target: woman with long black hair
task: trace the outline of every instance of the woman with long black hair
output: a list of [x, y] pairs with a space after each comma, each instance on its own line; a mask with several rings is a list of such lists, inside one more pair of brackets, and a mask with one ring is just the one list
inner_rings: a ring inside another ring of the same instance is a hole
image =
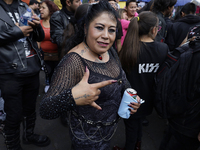
[[119, 54], [120, 59], [122, 66], [126, 73], [127, 78], [131, 85], [131, 87], [135, 89], [140, 97], [145, 100], [145, 103], [138, 109], [137, 113], [133, 114], [129, 119], [124, 119], [126, 130], [126, 141], [125, 150], [132, 150], [135, 148], [139, 150], [141, 141], [142, 133], [142, 118], [152, 113], [153, 107], [154, 89], [153, 91], [154, 81], [154, 76], [158, 69], [160, 65], [164, 61], [168, 51], [168, 46], [163, 43], [154, 41], [158, 31], [160, 29], [158, 25], [159, 23], [158, 17], [153, 12], [145, 11], [140, 13], [138, 17], [136, 17], [130, 22], [126, 36], [123, 44], [122, 49]]

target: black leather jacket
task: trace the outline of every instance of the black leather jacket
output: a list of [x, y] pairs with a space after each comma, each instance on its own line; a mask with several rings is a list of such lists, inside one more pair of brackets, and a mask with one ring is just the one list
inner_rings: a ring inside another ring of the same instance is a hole
[[54, 12], [50, 19], [50, 34], [52, 42], [57, 44], [58, 48], [58, 51], [60, 55], [60, 53], [62, 48], [63, 38], [63, 33], [66, 27], [69, 23], [69, 20], [72, 18], [68, 15], [67, 15], [63, 9], [62, 9], [59, 11]]
[[[7, 13], [2, 7], [0, 4], [0, 74], [6, 74], [10, 73], [17, 74], [23, 74], [27, 72], [35, 72], [31, 69], [37, 70], [38, 73], [38, 67], [28, 68], [27, 60], [26, 57], [24, 47], [22, 42], [18, 42], [18, 40], [24, 37], [23, 33], [18, 26], [16, 26]], [[27, 37], [28, 41], [30, 42], [31, 46], [36, 52], [41, 64], [43, 64], [43, 60], [42, 60], [40, 52], [38, 48], [37, 43], [36, 41], [41, 42], [44, 38], [44, 32], [40, 24], [37, 28], [35, 28], [33, 32], [31, 32], [29, 37]], [[18, 11], [20, 16], [26, 12], [28, 6], [24, 3], [19, 0], [18, 1], [19, 5], [18, 7]], [[37, 59], [30, 63], [35, 63], [35, 66], [39, 64]]]

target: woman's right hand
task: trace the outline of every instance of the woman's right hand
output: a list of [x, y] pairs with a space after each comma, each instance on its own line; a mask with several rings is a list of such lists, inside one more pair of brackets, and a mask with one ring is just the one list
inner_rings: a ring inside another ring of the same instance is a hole
[[90, 74], [88, 69], [86, 66], [86, 71], [82, 79], [77, 85], [72, 88], [72, 94], [75, 101], [76, 105], [90, 105], [100, 110], [103, 109], [100, 106], [95, 103], [95, 99], [96, 100], [98, 99], [101, 92], [100, 89], [101, 88], [103, 87], [111, 84], [117, 82], [117, 80], [110, 80], [104, 81], [97, 83], [89, 84], [88, 82], [89, 74]]

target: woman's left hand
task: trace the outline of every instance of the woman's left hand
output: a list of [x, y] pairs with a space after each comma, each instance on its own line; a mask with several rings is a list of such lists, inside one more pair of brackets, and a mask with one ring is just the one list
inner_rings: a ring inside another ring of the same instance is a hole
[[[130, 114], [133, 114], [137, 112], [137, 109], [140, 107], [141, 104], [140, 104], [140, 97], [139, 96], [137, 96], [137, 101], [138, 101], [138, 103], [132, 102], [128, 106], [132, 107], [132, 108], [129, 108], [130, 111]], [[133, 108], [133, 109], [132, 109]]]

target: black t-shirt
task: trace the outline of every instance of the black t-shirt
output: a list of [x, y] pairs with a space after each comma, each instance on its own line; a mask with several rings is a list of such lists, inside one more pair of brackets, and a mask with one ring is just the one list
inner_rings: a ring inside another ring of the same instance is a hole
[[15, 23], [19, 22], [19, 18], [18, 7], [19, 4], [17, 3], [19, 2], [14, 0], [12, 4], [7, 4], [3, 1], [0, 2], [1, 5], [8, 14], [14, 23]]
[[127, 78], [130, 83], [132, 88], [136, 90], [138, 95], [140, 96], [140, 98], [145, 100], [145, 103], [143, 103], [135, 114], [130, 116], [137, 117], [135, 116], [147, 115], [151, 114], [152, 110], [153, 110], [154, 86], [154, 77], [159, 67], [164, 61], [167, 55], [168, 50], [168, 46], [164, 43], [158, 42], [151, 42], [147, 43], [141, 42], [141, 51], [138, 60], [136, 64], [131, 70], [129, 74], [127, 74]]

